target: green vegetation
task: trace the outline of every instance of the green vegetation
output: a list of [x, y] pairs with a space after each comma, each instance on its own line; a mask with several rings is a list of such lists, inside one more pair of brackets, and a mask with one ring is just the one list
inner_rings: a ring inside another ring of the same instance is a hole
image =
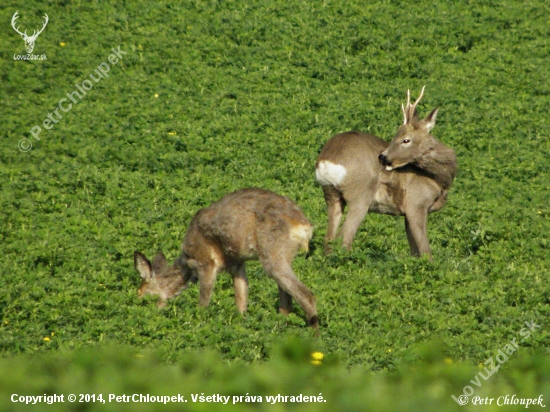
[[[27, 411], [31, 410], [144, 411], [156, 410], [165, 411], [276, 411], [291, 410], [314, 411], [393, 411], [408, 412], [442, 410], [447, 411], [499, 411], [503, 408], [508, 411], [526, 410], [524, 406], [506, 404], [506, 394], [516, 394], [533, 399], [550, 392], [550, 363], [548, 357], [519, 355], [502, 371], [483, 384], [475, 393], [482, 398], [494, 398], [489, 408], [478, 405], [458, 406], [449, 394], [460, 395], [465, 382], [474, 378], [483, 369], [470, 366], [450, 364], [435, 346], [414, 349], [415, 357], [395, 374], [372, 373], [358, 365], [349, 370], [339, 365], [336, 358], [327, 357], [319, 365], [313, 365], [310, 354], [312, 346], [295, 338], [276, 344], [269, 362], [246, 365], [238, 361], [226, 366], [217, 354], [210, 351], [185, 355], [178, 363], [167, 365], [153, 353], [138, 353], [135, 349], [110, 347], [65, 354], [35, 355], [30, 362], [26, 357], [0, 359], [0, 369], [13, 372], [0, 376], [0, 410]], [[23, 396], [64, 393], [63, 402], [58, 402], [47, 406], [43, 404], [27, 405]], [[166, 403], [138, 402], [140, 394], [148, 397], [176, 396], [176, 400]], [[73, 403], [68, 400], [68, 394], [96, 394], [95, 401], [82, 402], [79, 395]], [[214, 402], [203, 399], [215, 395]], [[17, 402], [10, 401], [15, 393]], [[541, 406], [532, 406], [529, 410], [537, 409]], [[226, 397], [222, 402], [217, 395]]]
[[[189, 354], [208, 349], [215, 353], [204, 362], [197, 360], [188, 369], [212, 368], [222, 358], [221, 374], [243, 376], [235, 391], [269, 392], [247, 383], [278, 365], [270, 359], [279, 343], [293, 335], [306, 342], [296, 346], [321, 351], [335, 364], [316, 373], [308, 364], [293, 371], [290, 360], [284, 367], [290, 377], [318, 375], [324, 383], [277, 380], [282, 391], [292, 387], [333, 394], [327, 381], [348, 383], [350, 397], [362, 387], [367, 400], [380, 389], [397, 410], [436, 410], [433, 403], [423, 408], [415, 401], [447, 399], [474, 378], [478, 366], [519, 335], [526, 321], [540, 325], [481, 390], [490, 397], [517, 391], [518, 396], [549, 395], [547, 371], [549, 350], [550, 186], [548, 173], [550, 85], [547, 72], [550, 65], [550, 6], [544, 1], [399, 2], [273, 1], [29, 2], [7, 1], [0, 9], [3, 34], [0, 38], [0, 164], [0, 346], [2, 370], [27, 370], [61, 356], [78, 376], [87, 366], [78, 360], [83, 349], [101, 354], [106, 343], [121, 345], [130, 352], [154, 351], [154, 376], [172, 371], [185, 382]], [[135, 292], [140, 280], [132, 265], [134, 249], [152, 255], [161, 248], [170, 260], [176, 257], [189, 220], [198, 210], [234, 190], [249, 186], [263, 187], [293, 198], [316, 226], [310, 256], [295, 259], [295, 273], [316, 294], [321, 325], [319, 338], [312, 338], [299, 309], [287, 319], [277, 313], [277, 288], [257, 264], [249, 264], [250, 300], [246, 319], [235, 308], [230, 276], [219, 275], [210, 307], [198, 310], [198, 288], [191, 287], [160, 311], [151, 299], [140, 301]], [[427, 90], [419, 109], [422, 116], [437, 105], [441, 108], [433, 134], [457, 152], [460, 169], [444, 209], [430, 216], [429, 235], [435, 262], [410, 258], [402, 218], [368, 215], [355, 240], [353, 250], [325, 257], [321, 251], [327, 217], [321, 189], [314, 180], [314, 162], [323, 144], [336, 132], [357, 129], [390, 139], [402, 120], [401, 107], [409, 87], [415, 97], [424, 84]], [[119, 46], [126, 54], [103, 78], [48, 131], [42, 123], [66, 95], [74, 91]], [[48, 55], [44, 61], [14, 61], [13, 55], [25, 53], [24, 42], [7, 24], [19, 9], [21, 30], [39, 28], [44, 12], [51, 18], [32, 53]], [[416, 362], [413, 347], [434, 340], [442, 341], [442, 356], [453, 361], [453, 367], [440, 362], [431, 376], [431, 363]], [[395, 406], [399, 394], [414, 393], [407, 409]], [[121, 360], [117, 367], [139, 375], [141, 366]], [[17, 149], [21, 138], [28, 138], [34, 147], [27, 153]], [[42, 126], [39, 142], [29, 132], [34, 125]], [[438, 395], [430, 399], [429, 387], [440, 382]], [[70, 388], [59, 382], [47, 390]], [[108, 373], [98, 365], [99, 377]]]

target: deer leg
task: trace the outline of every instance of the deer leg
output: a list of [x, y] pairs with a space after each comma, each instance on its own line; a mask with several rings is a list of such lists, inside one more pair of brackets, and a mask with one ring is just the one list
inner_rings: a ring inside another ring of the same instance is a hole
[[208, 306], [210, 301], [213, 287], [216, 279], [217, 273], [220, 267], [213, 262], [209, 262], [206, 264], [198, 267], [198, 278], [200, 286], [199, 306], [204, 307]]
[[324, 197], [327, 205], [328, 223], [325, 239], [325, 253], [329, 255], [332, 251], [330, 246], [330, 242], [335, 239], [342, 216], [345, 202], [342, 196], [334, 186], [323, 186]]
[[427, 235], [427, 210], [417, 210], [412, 213], [407, 213], [405, 217], [405, 226], [410, 248], [411, 255], [419, 257], [424, 254], [428, 255], [430, 261], [432, 261], [431, 251]]
[[286, 317], [292, 310], [292, 296], [287, 292], [279, 285], [279, 312], [285, 315]]
[[[316, 307], [316, 301], [314, 295], [305, 285], [300, 282], [293, 272], [290, 263], [285, 262], [284, 259], [273, 260], [278, 264], [274, 265], [270, 261], [262, 260], [262, 263], [267, 273], [276, 281], [279, 286], [279, 290], [282, 290], [295, 299], [304, 311], [308, 321], [308, 325], [314, 328], [318, 328], [318, 319]], [[285, 295], [283, 303], [286, 305], [290, 301]]]
[[367, 214], [370, 204], [361, 199], [348, 202], [348, 210], [346, 218], [340, 232], [340, 236], [342, 237], [342, 246], [346, 249], [351, 249], [351, 245], [358, 229]]
[[248, 292], [248, 280], [246, 274], [246, 266], [243, 262], [232, 274], [234, 287], [236, 305], [240, 313], [243, 315], [247, 308]]
[[410, 252], [412, 256], [420, 256], [420, 252], [417, 244], [411, 231], [409, 221], [407, 217], [405, 217], [405, 227], [408, 241], [410, 248]]

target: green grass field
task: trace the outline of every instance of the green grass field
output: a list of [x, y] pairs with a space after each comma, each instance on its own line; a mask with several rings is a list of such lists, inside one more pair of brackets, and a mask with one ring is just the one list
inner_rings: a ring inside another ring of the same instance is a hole
[[[107, 376], [109, 360], [94, 364], [89, 358], [120, 358], [116, 375], [144, 390], [149, 388], [139, 356], [144, 353], [153, 376], [172, 377], [189, 399], [184, 383], [197, 373], [194, 391], [266, 394], [274, 384], [278, 391], [305, 390], [325, 393], [327, 404], [297, 405], [307, 410], [411, 410], [503, 410], [495, 405], [458, 407], [450, 395], [458, 396], [484, 363], [513, 339], [524, 339], [499, 372], [475, 391], [490, 397], [516, 393], [518, 397], [550, 396], [549, 348], [550, 178], [548, 173], [550, 94], [550, 6], [544, 1], [398, 2], [244, 1], [156, 1], [152, 2], [8, 1], [0, 6], [0, 165], [0, 364], [22, 375], [0, 384], [1, 410], [30, 410], [27, 406], [8, 402], [13, 386], [41, 394], [65, 390], [118, 389], [74, 376]], [[244, 319], [235, 308], [230, 275], [219, 275], [209, 308], [198, 309], [198, 288], [194, 285], [160, 311], [153, 299], [139, 300], [135, 292], [140, 280], [132, 265], [134, 249], [152, 255], [161, 249], [173, 261], [192, 215], [228, 192], [252, 186], [269, 189], [294, 199], [316, 227], [309, 257], [296, 257], [294, 271], [317, 297], [321, 335], [316, 339], [306, 327], [300, 307], [288, 319], [277, 313], [278, 289], [257, 262], [247, 265], [250, 284], [249, 311]], [[324, 256], [322, 247], [327, 216], [322, 191], [314, 179], [315, 160], [324, 143], [335, 133], [353, 129], [370, 132], [390, 141], [402, 121], [401, 105], [410, 87], [414, 98], [426, 84], [426, 94], [418, 109], [422, 117], [437, 105], [440, 109], [433, 135], [456, 151], [460, 169], [444, 209], [429, 216], [429, 237], [435, 262], [410, 257], [402, 218], [368, 214], [350, 251]], [[14, 55], [25, 54], [25, 44], [9, 23], [17, 10], [21, 30], [39, 29], [45, 12], [50, 22], [37, 39], [33, 54], [48, 56], [46, 61], [14, 61]], [[310, 350], [323, 352], [327, 361], [317, 369], [306, 359]], [[109, 72], [96, 83], [89, 78], [101, 64], [108, 64]], [[278, 352], [295, 345], [301, 362]], [[109, 405], [83, 404], [79, 410], [111, 410]], [[242, 379], [228, 389], [221, 383], [224, 376]], [[51, 364], [73, 365], [68, 372], [52, 372]], [[525, 321], [541, 325], [524, 338]], [[190, 410], [212, 410], [212, 405], [189, 403]], [[77, 91], [82, 96], [65, 112], [71, 100], [66, 96]], [[114, 65], [108, 57], [120, 47], [121, 59]], [[35, 365], [40, 372], [32, 380], [24, 373]], [[37, 124], [41, 129], [38, 141], [30, 131]], [[262, 406], [280, 411], [293, 405]], [[433, 349], [433, 358], [425, 354], [425, 345]], [[264, 377], [277, 372], [277, 383]]]

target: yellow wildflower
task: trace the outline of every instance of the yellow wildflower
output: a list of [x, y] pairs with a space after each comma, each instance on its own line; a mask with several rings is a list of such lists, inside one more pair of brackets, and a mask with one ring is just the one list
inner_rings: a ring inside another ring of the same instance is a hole
[[316, 351], [311, 354], [312, 359], [311, 363], [315, 365], [317, 365], [321, 364], [324, 358], [324, 354], [322, 352]]

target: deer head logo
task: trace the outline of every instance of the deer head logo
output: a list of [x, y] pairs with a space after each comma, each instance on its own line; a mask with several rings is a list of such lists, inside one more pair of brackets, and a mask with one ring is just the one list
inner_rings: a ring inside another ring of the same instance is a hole
[[18, 27], [16, 27], [16, 21], [19, 16], [17, 10], [13, 16], [11, 22], [12, 26], [17, 33], [20, 34], [25, 42], [25, 46], [28, 54], [31, 54], [34, 48], [36, 39], [39, 35], [45, 28], [48, 22], [49, 18], [47, 14], [43, 15], [45, 20], [42, 28], [38, 31], [34, 30], [33, 34], [31, 36], [27, 35], [26, 30], [23, 32], [20, 31]]

